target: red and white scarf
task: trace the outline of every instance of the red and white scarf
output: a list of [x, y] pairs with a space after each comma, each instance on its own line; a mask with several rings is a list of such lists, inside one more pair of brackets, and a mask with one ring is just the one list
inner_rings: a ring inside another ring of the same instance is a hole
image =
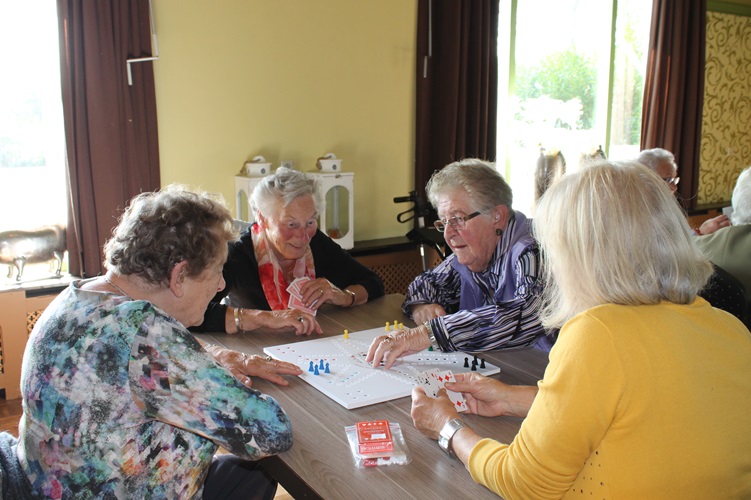
[[[287, 289], [289, 285], [273, 250], [270, 249], [270, 244], [266, 238], [266, 234], [258, 222], [252, 226], [251, 233], [261, 284], [266, 298], [272, 310], [280, 310], [287, 309], [290, 297]], [[296, 261], [293, 270], [293, 280], [305, 276], [315, 280], [315, 268], [311, 250], [308, 245], [305, 255]]]

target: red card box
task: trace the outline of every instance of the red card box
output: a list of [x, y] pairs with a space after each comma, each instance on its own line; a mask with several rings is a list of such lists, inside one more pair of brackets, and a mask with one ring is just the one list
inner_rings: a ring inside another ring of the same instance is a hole
[[358, 422], [356, 426], [358, 442], [358, 450], [361, 455], [372, 456], [389, 456], [393, 451], [393, 440], [388, 420], [378, 420], [376, 421], [370, 421]]

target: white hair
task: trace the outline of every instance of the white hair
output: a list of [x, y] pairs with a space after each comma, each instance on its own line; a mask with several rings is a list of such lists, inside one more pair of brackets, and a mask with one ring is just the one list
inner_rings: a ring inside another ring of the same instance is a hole
[[732, 202], [733, 211], [731, 218], [733, 225], [738, 225], [751, 224], [751, 167], [746, 167], [741, 173], [736, 182], [732, 195]]

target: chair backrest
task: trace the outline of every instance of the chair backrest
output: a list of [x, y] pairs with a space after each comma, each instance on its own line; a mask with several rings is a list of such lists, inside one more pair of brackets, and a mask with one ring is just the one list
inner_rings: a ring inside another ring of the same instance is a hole
[[745, 297], [745, 287], [739, 280], [719, 266], [713, 264], [714, 268], [714, 272], [705, 287], [699, 294], [703, 298], [709, 302], [714, 307], [724, 310], [737, 317], [748, 326], [748, 307]]

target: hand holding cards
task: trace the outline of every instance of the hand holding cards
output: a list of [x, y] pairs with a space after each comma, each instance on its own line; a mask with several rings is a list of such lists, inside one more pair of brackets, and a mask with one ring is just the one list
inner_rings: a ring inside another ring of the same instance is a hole
[[287, 290], [290, 295], [288, 306], [291, 309], [296, 309], [315, 316], [317, 314], [317, 310], [306, 307], [302, 301], [302, 295], [300, 291], [300, 286], [311, 279], [306, 276], [294, 280], [288, 287]]
[[[433, 369], [419, 374], [418, 377], [419, 382], [429, 397], [436, 398], [440, 389], [445, 389], [445, 382], [455, 382], [454, 374], [449, 370], [442, 371], [437, 369]], [[447, 396], [451, 401], [458, 412], [463, 412], [467, 410], [467, 405], [464, 396], [460, 393], [446, 389]]]

